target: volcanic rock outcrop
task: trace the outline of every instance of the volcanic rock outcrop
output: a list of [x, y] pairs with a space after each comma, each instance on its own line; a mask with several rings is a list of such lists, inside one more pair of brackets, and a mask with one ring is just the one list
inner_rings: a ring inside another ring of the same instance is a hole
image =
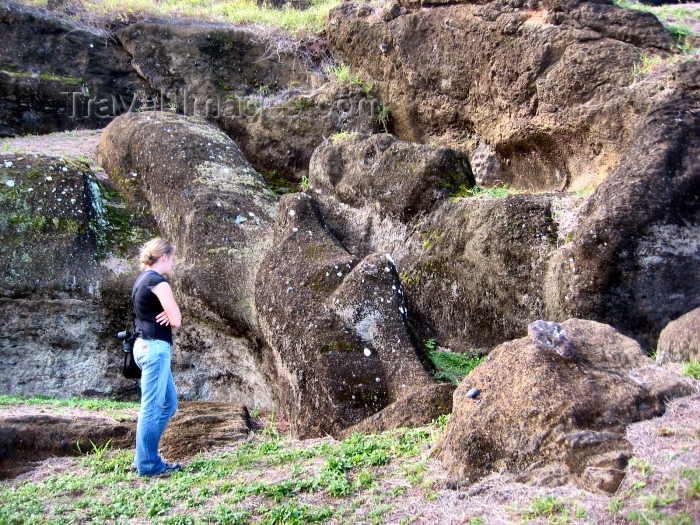
[[661, 363], [669, 361], [700, 361], [700, 309], [695, 309], [682, 316], [668, 324], [661, 333], [657, 349], [657, 361]]
[[[469, 196], [469, 184], [444, 186], [443, 198], [436, 200], [411, 178], [420, 163], [390, 157], [392, 139], [358, 136], [323, 142], [310, 162], [310, 189], [320, 203], [326, 224], [344, 245], [363, 253], [385, 251], [393, 254], [406, 291], [407, 304], [419, 330], [459, 350], [493, 345], [523, 333], [530, 322], [545, 317], [561, 321], [574, 315], [609, 323], [653, 349], [660, 332], [669, 321], [696, 307], [700, 299], [700, 281], [686, 278], [700, 262], [700, 196], [700, 172], [692, 159], [699, 157], [700, 107], [697, 97], [699, 64], [678, 65], [671, 87], [656, 95], [647, 115], [632, 134], [632, 145], [612, 174], [587, 198], [565, 193], [515, 194], [503, 197]], [[396, 178], [387, 174], [386, 166], [396, 167]], [[440, 173], [449, 173], [450, 166], [438, 164]]]
[[[453, 412], [440, 445], [440, 456], [451, 479], [457, 483], [472, 483], [491, 472], [504, 471], [521, 474], [521, 480], [537, 477], [537, 469], [558, 469], [560, 480], [576, 479], [587, 488], [614, 492], [623, 478], [631, 450], [624, 433], [627, 424], [661, 415], [668, 400], [693, 393], [692, 380], [684, 379], [657, 366], [644, 353], [638, 344], [606, 325], [572, 318], [562, 324], [572, 341], [577, 358], [568, 360], [551, 349], [541, 347], [528, 337], [505, 343], [491, 352], [488, 359], [477, 366], [455, 391]], [[473, 387], [481, 390], [477, 398], [466, 395]]]
[[173, 281], [179, 302], [189, 320], [179, 339], [182, 389], [193, 397], [212, 397], [218, 400], [246, 399], [251, 405], [267, 407], [274, 406], [270, 368], [263, 359], [253, 300], [255, 275], [263, 255], [269, 246], [277, 199], [243, 156], [236, 144], [222, 132], [204, 121], [165, 112], [146, 112], [123, 115], [114, 120], [105, 131], [98, 147], [98, 158], [108, 174], [122, 185], [123, 190], [149, 208], [163, 235], [175, 242], [179, 259]]
[[346, 250], [327, 230], [319, 219], [316, 203], [304, 193], [284, 197], [281, 202], [275, 232], [274, 247], [267, 253], [256, 282], [256, 300], [261, 328], [272, 349], [280, 374], [282, 405], [289, 414], [292, 431], [300, 437], [334, 434], [376, 412], [393, 401], [433, 382], [421, 364], [406, 324], [406, 311], [398, 276], [391, 260], [380, 253], [361, 259]]
[[[0, 341], [4, 364], [0, 369], [0, 387], [4, 393], [20, 394], [107, 395], [118, 398], [135, 394], [135, 384], [116, 377], [119, 353], [107, 350], [116, 346], [115, 334], [125, 328], [125, 298], [129, 285], [123, 280], [122, 261], [106, 254], [118, 245], [115, 224], [130, 215], [127, 208], [114, 209], [104, 197], [104, 188], [86, 164], [68, 159], [39, 155], [7, 154], [0, 157], [0, 312], [3, 320]], [[127, 235], [135, 229], [125, 228], [118, 232]], [[148, 225], [148, 221], [140, 220], [132, 224]]]
[[[158, 233], [175, 241], [179, 259], [172, 282], [188, 322], [178, 333], [175, 374], [183, 398], [228, 401], [287, 410], [294, 434], [304, 437], [403, 423], [407, 404], [442, 399], [448, 387], [437, 387], [424, 366], [420, 339], [432, 338], [458, 352], [491, 347], [522, 335], [537, 318], [560, 322], [573, 317], [604, 322], [652, 350], [664, 326], [700, 305], [700, 281], [693, 277], [700, 262], [700, 65], [675, 59], [672, 39], [654, 17], [604, 3], [512, 0], [476, 3], [402, 2], [388, 7], [345, 3], [333, 11], [326, 27], [332, 52], [364, 79], [355, 86], [331, 81], [319, 71], [325, 49], [271, 47], [271, 37], [243, 29], [140, 23], [119, 29], [116, 40], [97, 44], [94, 35], [14, 5], [0, 14], [8, 45], [1, 51], [2, 135], [97, 124], [68, 122], [46, 91], [81, 86], [79, 99], [108, 110], [97, 95], [104, 91], [139, 93], [136, 110], [116, 118], [105, 131], [98, 154], [108, 177], [95, 177], [84, 164], [17, 154], [0, 156], [2, 314], [8, 319], [0, 336], [0, 347], [10, 366], [0, 371], [1, 386], [13, 393], [52, 393], [134, 397], [135, 385], [118, 378], [118, 346], [106, 343], [128, 323], [128, 290], [137, 272], [132, 262], [138, 242]], [[590, 486], [614, 487], [616, 464], [599, 448], [570, 460], [566, 447], [552, 453]], [[576, 384], [611, 338], [631, 345], [619, 334], [577, 346], [572, 322], [575, 358], [550, 372]], [[260, 176], [263, 169], [290, 181], [308, 181], [308, 191], [277, 199]], [[640, 73], [639, 60], [645, 54], [660, 60], [660, 73]], [[205, 120], [193, 118], [184, 91], [199, 99]], [[507, 197], [490, 196], [474, 183], [486, 187], [508, 182]], [[618, 429], [601, 441], [625, 453]], [[622, 352], [631, 368], [643, 367], [634, 349]], [[28, 37], [34, 24], [43, 29], [47, 42]], [[659, 413], [661, 404], [654, 408], [629, 415], [630, 420]], [[593, 468], [610, 469], [610, 478], [592, 478]], [[626, 389], [618, 400], [622, 411], [631, 402]], [[395, 134], [376, 134], [382, 120]], [[515, 470], [529, 466], [529, 457], [512, 464]], [[590, 430], [601, 434], [605, 415]], [[582, 390], [582, 407], [594, 393]], [[507, 362], [498, 377], [511, 373]]]
[[100, 128], [105, 126], [114, 115], [126, 110], [132, 105], [135, 97], [154, 93], [129, 63], [129, 54], [104, 31], [89, 30], [84, 27], [77, 27], [69, 21], [46, 15], [8, 1], [0, 9], [0, 32], [3, 36], [3, 44], [0, 48], [0, 97], [3, 102], [0, 106], [0, 136], [13, 136], [31, 133], [38, 134], [78, 128]]
[[394, 131], [401, 139], [453, 147], [471, 152], [480, 144], [488, 144], [496, 153], [503, 170], [501, 180], [520, 187], [541, 190], [581, 189], [600, 182], [613, 171], [632, 140], [632, 133], [649, 106], [649, 99], [661, 86], [657, 84], [635, 86], [632, 71], [642, 52], [668, 57], [675, 42], [653, 15], [596, 2], [556, 2], [494, 1], [441, 6], [441, 2], [425, 2], [438, 7], [423, 9], [416, 3], [406, 3], [406, 10], [347, 2], [332, 11], [326, 27], [334, 52], [375, 81], [375, 90], [392, 109]]

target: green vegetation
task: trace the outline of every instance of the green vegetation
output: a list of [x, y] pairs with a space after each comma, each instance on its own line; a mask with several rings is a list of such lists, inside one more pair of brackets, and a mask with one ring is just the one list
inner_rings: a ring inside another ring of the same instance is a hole
[[[269, 189], [274, 193], [278, 195], [283, 195], [288, 193], [292, 193], [300, 191], [300, 184], [291, 182], [284, 178], [283, 174], [275, 170], [263, 171], [259, 172], [262, 176]], [[302, 184], [303, 182], [303, 176], [302, 178]]]
[[692, 360], [694, 361], [684, 363], [683, 375], [699, 380], [700, 380], [700, 363], [696, 360]]
[[546, 517], [550, 519], [556, 517], [560, 517], [564, 523], [568, 522], [568, 507], [566, 503], [551, 496], [541, 496], [533, 499], [529, 508], [525, 516], [526, 519], [532, 519], [538, 517]]
[[662, 58], [657, 55], [648, 55], [646, 52], [641, 55], [640, 61], [635, 63], [633, 66], [632, 72], [633, 82], [637, 82], [641, 76], [651, 73], [656, 68], [662, 63]]
[[358, 85], [364, 90], [366, 94], [370, 93], [373, 87], [373, 83], [364, 79], [362, 74], [359, 72], [352, 72], [350, 66], [340, 64], [342, 65], [333, 66], [326, 68], [326, 74], [327, 74], [341, 84], [352, 85]]
[[377, 114], [377, 121], [382, 128], [383, 132], [388, 134], [388, 127], [390, 119], [390, 113], [391, 111], [389, 106], [382, 103], [380, 103]]
[[139, 406], [139, 402], [122, 402], [103, 399], [90, 399], [76, 398], [58, 399], [54, 397], [40, 396], [30, 397], [7, 395], [0, 395], [0, 407], [6, 406], [23, 405], [47, 405], [53, 407], [65, 407], [78, 408], [84, 410], [102, 412], [118, 419], [124, 417], [130, 419], [134, 416]]
[[578, 190], [574, 191], [575, 194], [580, 197], [585, 197], [589, 195], [595, 191], [596, 187], [592, 185], [585, 188]]
[[432, 230], [425, 232], [421, 233], [421, 248], [424, 250], [428, 250], [432, 247], [438, 244], [445, 234], [444, 232], [440, 232], [436, 230]]
[[486, 357], [442, 351], [436, 349], [436, 343], [434, 339], [428, 339], [425, 343], [425, 347], [428, 351], [428, 356], [436, 370], [434, 375], [437, 380], [444, 382], [450, 382], [457, 384], [477, 366]]
[[360, 134], [357, 132], [353, 132], [343, 131], [345, 132], [340, 132], [336, 133], [331, 137], [334, 144], [336, 144], [341, 141], [348, 138], [357, 136]]
[[108, 187], [91, 176], [88, 180], [90, 190], [93, 213], [89, 226], [96, 236], [99, 255], [103, 257], [113, 253], [120, 255], [132, 253], [135, 248], [150, 238], [155, 237], [155, 232], [141, 226], [137, 213], [128, 205], [125, 195], [115, 189]]
[[[149, 18], [162, 18], [167, 20], [182, 19], [233, 24], [252, 24], [281, 29], [294, 33], [322, 31], [324, 20], [331, 9], [340, 3], [339, 0], [312, 0], [309, 8], [303, 10], [286, 7], [282, 9], [276, 9], [253, 0], [227, 0], [214, 2], [207, 0], [171, 0], [160, 2], [150, 2], [143, 0], [76, 0], [65, 3], [53, 4], [52, 8], [67, 16], [98, 27], [107, 27], [111, 21], [126, 22]], [[21, 0], [21, 3], [35, 7], [47, 8], [52, 3], [47, 0]]]
[[[256, 434], [254, 438], [224, 452], [199, 456], [169, 478], [140, 479], [129, 468], [134, 452], [93, 446], [92, 450], [76, 460], [76, 468], [51, 474], [36, 481], [22, 481], [0, 487], [0, 523], [104, 523], [108, 520], [139, 518], [155, 523], [249, 523], [288, 524], [319, 523], [335, 517], [340, 521], [371, 518], [378, 524], [393, 508], [377, 486], [386, 472], [394, 472], [415, 490], [429, 490], [421, 480], [425, 469], [423, 456], [445, 427], [443, 419], [421, 429], [400, 429], [377, 435], [354, 434], [339, 443], [327, 440], [310, 445], [294, 444], [271, 427]], [[359, 516], [352, 515], [358, 505], [347, 506], [351, 500], [374, 502], [370, 510]], [[325, 502], [319, 505], [302, 501], [303, 495], [315, 494]], [[21, 399], [4, 396], [5, 402], [15, 402]]]
[[503, 197], [511, 195], [525, 193], [526, 190], [514, 188], [505, 183], [498, 184], [490, 188], [486, 188], [478, 186], [469, 187], [465, 185], [460, 186], [457, 190], [450, 195], [451, 200], [455, 202], [462, 198], [481, 196], [490, 197]]
[[640, 3], [635, 0], [613, 0], [614, 4], [621, 7], [652, 13], [661, 21], [664, 26], [676, 39], [679, 50], [684, 53], [691, 53], [695, 50], [687, 44], [686, 39], [694, 33], [687, 25], [697, 23], [700, 18], [700, 11], [692, 7], [681, 4], [673, 4], [671, 3], [659, 6], [653, 6]]
[[78, 85], [78, 86], [84, 84], [84, 80], [80, 78], [76, 77], [65, 76], [48, 73], [43, 73], [37, 74], [29, 71], [19, 70], [15, 65], [0, 64], [0, 72], [1, 72], [13, 77], [30, 78], [37, 78], [44, 80], [59, 82], [63, 84]]

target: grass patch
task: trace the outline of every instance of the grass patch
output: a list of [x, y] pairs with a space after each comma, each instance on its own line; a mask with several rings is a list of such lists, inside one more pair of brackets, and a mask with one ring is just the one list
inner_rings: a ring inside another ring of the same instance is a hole
[[541, 496], [533, 499], [529, 508], [525, 515], [525, 519], [529, 520], [538, 517], [545, 517], [550, 519], [557, 517], [561, 517], [564, 523], [568, 522], [568, 508], [566, 503], [551, 496]]
[[450, 195], [450, 199], [455, 202], [462, 198], [477, 197], [505, 197], [510, 195], [526, 193], [524, 192], [527, 190], [510, 187], [507, 183], [501, 183], [490, 188], [486, 188], [478, 186], [469, 187], [465, 185], [460, 186], [457, 190]]
[[434, 375], [437, 380], [444, 382], [450, 382], [454, 384], [459, 384], [467, 374], [468, 375], [486, 356], [477, 356], [443, 351], [432, 349], [426, 344], [426, 346], [429, 350], [428, 355], [436, 370]]
[[662, 58], [657, 55], [649, 55], [643, 52], [639, 62], [635, 62], [632, 69], [633, 82], [637, 82], [641, 76], [651, 73], [656, 68], [662, 63]]
[[370, 93], [373, 87], [373, 83], [365, 79], [361, 72], [353, 72], [350, 67], [351, 66], [340, 64], [342, 65], [327, 67], [325, 71], [327, 75], [339, 83], [346, 85], [357, 85], [361, 87], [366, 94]]
[[124, 402], [101, 399], [70, 398], [64, 399], [56, 399], [55, 397], [43, 396], [30, 397], [7, 395], [0, 395], [0, 407], [7, 406], [26, 406], [47, 405], [53, 407], [68, 407], [91, 411], [98, 411], [119, 419], [126, 416], [130, 418], [134, 415], [134, 411], [138, 410], [139, 406], [139, 402]]
[[[108, 445], [94, 448], [75, 460], [77, 465], [66, 472], [51, 474], [38, 481], [26, 481], [0, 486], [0, 523], [104, 523], [112, 520], [138, 518], [155, 523], [217, 523], [240, 524], [247, 523], [288, 524], [321, 523], [349, 511], [341, 503], [356, 497], [368, 500], [379, 491], [377, 487], [383, 471], [397, 471], [397, 476], [415, 483], [415, 490], [429, 490], [419, 484], [425, 469], [425, 457], [444, 428], [444, 421], [438, 421], [426, 427], [415, 429], [402, 428], [377, 435], [354, 434], [341, 442], [326, 441], [307, 446], [296, 444], [274, 432], [258, 432], [253, 439], [226, 451], [196, 458], [169, 478], [140, 479], [129, 468], [133, 454], [131, 450], [110, 450]], [[324, 502], [312, 505], [298, 499], [298, 495], [312, 493]], [[388, 515], [392, 506], [374, 507], [376, 520]]]
[[685, 376], [690, 377], [697, 380], [700, 380], [700, 363], [696, 360], [684, 363], [683, 374]]
[[[61, 3], [61, 7], [51, 9], [76, 20], [100, 27], [107, 26], [109, 22], [115, 21], [125, 23], [148, 18], [162, 18], [167, 20], [182, 19], [242, 25], [250, 24], [281, 29], [295, 34], [305, 32], [320, 33], [323, 29], [323, 23], [330, 10], [339, 4], [339, 0], [311, 0], [309, 8], [301, 10], [289, 7], [275, 9], [259, 3], [255, 0], [236, 0], [222, 1], [200, 0], [170, 0], [158, 2], [150, 2], [143, 0], [76, 0], [71, 2]], [[20, 0], [22, 4], [40, 8], [48, 8], [49, 0]]]

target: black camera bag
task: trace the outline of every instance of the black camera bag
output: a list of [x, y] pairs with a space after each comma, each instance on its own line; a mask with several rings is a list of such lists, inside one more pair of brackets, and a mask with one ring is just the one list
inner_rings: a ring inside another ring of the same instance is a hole
[[124, 377], [128, 379], [141, 379], [141, 370], [135, 361], [133, 351], [135, 339], [135, 335], [133, 333], [127, 332], [127, 338], [121, 342], [124, 355], [123, 372]]
[[146, 272], [137, 280], [132, 290], [131, 299], [132, 323], [134, 328], [134, 332], [126, 331], [122, 343], [122, 347], [124, 355], [123, 372], [124, 377], [128, 379], [141, 379], [142, 371], [135, 361], [133, 353], [134, 344], [136, 336], [135, 333], [136, 329], [135, 320], [135, 315], [133, 303], [136, 291], [148, 272]]

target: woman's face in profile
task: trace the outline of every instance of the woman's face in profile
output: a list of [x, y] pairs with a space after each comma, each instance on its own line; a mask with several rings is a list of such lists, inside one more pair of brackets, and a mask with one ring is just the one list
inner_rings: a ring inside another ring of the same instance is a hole
[[172, 271], [175, 261], [175, 252], [173, 251], [174, 252], [169, 255], [165, 255], [164, 263], [165, 263], [162, 269], [162, 274], [165, 275], [169, 275]]

